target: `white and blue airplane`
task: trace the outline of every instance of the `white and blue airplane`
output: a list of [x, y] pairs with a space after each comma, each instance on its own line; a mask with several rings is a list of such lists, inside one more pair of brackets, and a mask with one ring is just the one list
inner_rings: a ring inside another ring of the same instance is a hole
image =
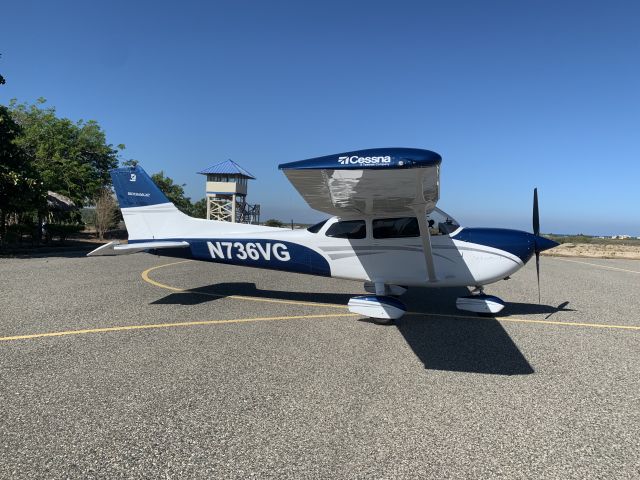
[[537, 193], [534, 189], [533, 233], [506, 229], [461, 227], [450, 215], [435, 207], [439, 199], [441, 156], [429, 150], [402, 148], [383, 148], [354, 151], [284, 164], [279, 166], [310, 207], [334, 216], [305, 230], [294, 230], [192, 218], [177, 209], [139, 166], [114, 169], [111, 174], [116, 194], [129, 235], [128, 245], [110, 241], [87, 255], [109, 255], [151, 251], [160, 255], [309, 274], [364, 282], [364, 290], [370, 294], [351, 298], [348, 305], [351, 311], [368, 317], [390, 321], [402, 317], [407, 307], [397, 299], [410, 287], [472, 287], [471, 295], [457, 298], [456, 308], [481, 314], [493, 314], [503, 310], [505, 303], [497, 297], [484, 294], [483, 286], [509, 277], [521, 268], [535, 255], [539, 282], [539, 253], [558, 244], [540, 236]]

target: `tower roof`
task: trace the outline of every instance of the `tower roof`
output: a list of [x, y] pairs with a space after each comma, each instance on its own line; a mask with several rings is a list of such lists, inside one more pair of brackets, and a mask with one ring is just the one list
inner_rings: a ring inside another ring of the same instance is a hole
[[197, 173], [205, 175], [210, 174], [233, 175], [251, 179], [256, 179], [253, 175], [230, 159], [225, 161], [215, 164]]

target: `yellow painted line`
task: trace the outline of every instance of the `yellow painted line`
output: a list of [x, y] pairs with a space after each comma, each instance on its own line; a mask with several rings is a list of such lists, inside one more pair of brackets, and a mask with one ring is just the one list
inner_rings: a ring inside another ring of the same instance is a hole
[[158, 269], [174, 265], [190, 262], [191, 260], [174, 262], [149, 268], [141, 273], [141, 276], [144, 281], [158, 287], [172, 291], [212, 297], [217, 298], [229, 298], [248, 301], [270, 303], [286, 304], [310, 306], [336, 308], [344, 310], [348, 308], [346, 305], [342, 305], [329, 303], [312, 302], [289, 300], [275, 299], [237, 295], [227, 295], [196, 291], [188, 289], [184, 289], [164, 284], [149, 277], [149, 273]]
[[599, 264], [587, 262], [574, 260], [570, 260], [565, 258], [555, 257], [550, 257], [558, 260], [566, 262], [582, 264], [594, 266], [607, 269], [621, 271], [631, 273], [640, 274], [640, 271], [624, 269], [617, 267], [615, 267]]
[[170, 286], [157, 282], [149, 277], [149, 273], [155, 270], [166, 267], [170, 266], [184, 263], [191, 262], [191, 260], [184, 260], [182, 261], [174, 262], [153, 267], [150, 268], [142, 272], [141, 275], [144, 281], [158, 287], [170, 290], [182, 292], [186, 290], [182, 289]]
[[[640, 326], [630, 325], [616, 325], [592, 323], [580, 322], [565, 322], [559, 321], [527, 319], [512, 317], [482, 317], [467, 315], [431, 313], [427, 312], [415, 312], [407, 311], [406, 315], [420, 315], [436, 317], [462, 319], [485, 320], [496, 320], [500, 322], [528, 323], [533, 324], [541, 324], [565, 326], [586, 327], [604, 329], [640, 330]], [[150, 278], [148, 274], [154, 270], [166, 267], [191, 261], [190, 259], [185, 261], [174, 262], [153, 267], [142, 272], [142, 278], [147, 282], [161, 288], [173, 291], [209, 296], [219, 298], [225, 297], [234, 299], [250, 301], [325, 307], [336, 308], [345, 310], [349, 308], [345, 305], [286, 300], [234, 295], [226, 295], [194, 291], [187, 289], [182, 289], [158, 282]], [[354, 314], [341, 314], [338, 316], [358, 316]], [[597, 266], [602, 265], [593, 264]]]
[[247, 323], [269, 321], [279, 321], [304, 319], [335, 318], [353, 316], [358, 316], [355, 314], [320, 314], [318, 315], [306, 315], [250, 318], [201, 321], [181, 322], [154, 324], [132, 325], [62, 331], [20, 335], [0, 337], [0, 341], [10, 341], [32, 339], [48, 337], [56, 337], [74, 335], [80, 335], [98, 333], [140, 330], [170, 328], [239, 323]]

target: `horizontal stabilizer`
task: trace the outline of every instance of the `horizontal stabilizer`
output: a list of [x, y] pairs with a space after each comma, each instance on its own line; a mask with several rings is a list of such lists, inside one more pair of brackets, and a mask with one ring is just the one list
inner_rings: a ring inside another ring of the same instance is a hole
[[189, 243], [185, 241], [160, 241], [142, 242], [127, 244], [121, 244], [117, 241], [112, 241], [88, 253], [87, 256], [119, 255], [135, 253], [152, 249], [177, 248], [184, 248], [189, 247]]

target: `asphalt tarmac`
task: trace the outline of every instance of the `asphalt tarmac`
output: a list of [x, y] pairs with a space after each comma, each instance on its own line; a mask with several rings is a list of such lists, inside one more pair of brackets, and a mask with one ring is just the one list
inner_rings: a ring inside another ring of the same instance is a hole
[[412, 312], [392, 326], [380, 326], [350, 314], [345, 306], [350, 296], [362, 293], [362, 284], [338, 280], [170, 259], [140, 254], [118, 257], [52, 257], [0, 260], [0, 479], [65, 478], [634, 478], [640, 478], [640, 261], [542, 258], [542, 304], [538, 305], [534, 264], [486, 290], [509, 303], [499, 318], [481, 318], [456, 312], [455, 299], [464, 289], [412, 289], [402, 298]]

